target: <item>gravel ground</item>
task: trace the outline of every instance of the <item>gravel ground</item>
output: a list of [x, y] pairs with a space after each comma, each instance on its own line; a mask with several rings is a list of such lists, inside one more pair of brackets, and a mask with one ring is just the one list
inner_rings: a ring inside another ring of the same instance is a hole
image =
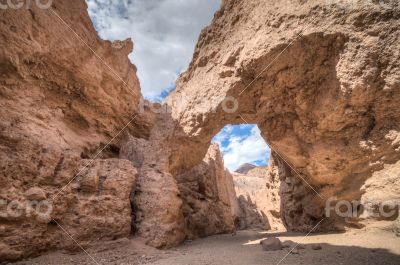
[[[103, 243], [88, 250], [88, 252], [96, 261], [91, 260], [85, 253], [70, 254], [59, 252], [50, 253], [30, 260], [14, 263], [14, 265], [55, 265], [64, 264], [68, 265], [85, 264], [124, 265], [149, 264], [158, 265], [219, 265], [223, 264], [242, 265], [258, 264], [267, 265], [287, 264], [292, 265], [306, 264], [319, 265], [335, 264], [368, 265], [377, 264], [400, 265], [400, 238], [389, 231], [376, 230], [353, 230], [340, 234], [313, 234], [307, 237], [303, 234], [262, 232], [256, 231], [239, 231], [236, 236], [228, 235], [217, 235], [193, 241], [188, 241], [176, 248], [167, 250], [157, 250], [147, 246], [139, 239], [125, 239], [112, 242]], [[279, 251], [263, 251], [258, 242], [268, 236], [277, 236], [287, 247]], [[297, 250], [298, 254], [287, 253], [298, 244], [305, 248]], [[321, 246], [320, 251], [312, 248], [316, 245]]]

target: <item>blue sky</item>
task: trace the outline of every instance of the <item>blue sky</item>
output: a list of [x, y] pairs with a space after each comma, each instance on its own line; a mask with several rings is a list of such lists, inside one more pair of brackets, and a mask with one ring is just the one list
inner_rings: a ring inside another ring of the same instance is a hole
[[223, 154], [225, 166], [232, 172], [236, 170], [240, 166], [245, 163], [249, 163], [260, 166], [261, 165], [267, 165], [270, 155], [270, 150], [261, 135], [257, 125], [251, 124], [245, 124], [241, 125], [227, 125], [214, 137], [212, 141], [218, 143]]
[[[137, 66], [142, 93], [145, 98], [154, 101], [162, 101], [175, 87], [175, 83], [180, 73], [186, 70], [191, 60], [198, 37], [202, 28], [211, 23], [214, 13], [219, 9], [221, 0], [87, 0], [89, 14], [99, 35], [105, 40], [123, 40], [131, 37], [134, 43], [134, 51], [129, 56], [130, 60]], [[224, 157], [226, 167], [232, 171], [244, 163], [252, 163], [258, 165], [265, 165], [269, 156], [269, 149], [260, 135], [256, 125], [241, 125], [239, 126], [226, 126], [218, 135], [214, 137], [213, 141], [219, 143]]]

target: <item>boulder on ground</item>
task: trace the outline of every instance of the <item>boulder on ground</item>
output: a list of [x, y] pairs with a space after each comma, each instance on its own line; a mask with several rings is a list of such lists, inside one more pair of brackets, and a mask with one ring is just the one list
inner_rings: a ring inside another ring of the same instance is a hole
[[260, 245], [261, 244], [264, 251], [271, 251], [282, 250], [283, 248], [283, 246], [280, 240], [280, 239], [273, 237], [265, 239], [261, 241], [260, 240]]

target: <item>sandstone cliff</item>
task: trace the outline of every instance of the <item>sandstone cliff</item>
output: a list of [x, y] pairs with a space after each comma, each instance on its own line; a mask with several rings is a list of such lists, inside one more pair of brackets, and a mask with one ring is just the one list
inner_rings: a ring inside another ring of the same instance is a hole
[[[332, 196], [347, 200], [360, 199], [363, 192], [359, 189], [374, 172], [398, 161], [400, 157], [399, 143], [400, 119], [398, 104], [400, 97], [400, 56], [397, 46], [400, 36], [399, 23], [400, 13], [398, 3], [394, 3], [392, 8], [387, 8], [376, 2], [350, 9], [321, 0], [313, 1], [244, 1], [226, 0], [216, 14], [211, 25], [202, 31], [189, 70], [179, 78], [176, 91], [167, 100], [172, 106], [172, 116], [179, 124], [175, 131], [176, 141], [182, 143], [171, 156], [171, 173], [178, 174], [197, 164], [205, 154], [210, 140], [225, 124], [253, 123], [258, 125], [266, 142], [281, 156], [277, 157], [283, 186], [281, 215], [288, 229], [308, 231], [324, 218], [325, 201]], [[324, 220], [320, 228], [335, 229], [330, 220]]]
[[[0, 38], [0, 151], [0, 194], [1, 206], [0, 227], [0, 260], [23, 258], [56, 248], [78, 248], [61, 227], [84, 246], [92, 241], [129, 236], [131, 229], [131, 209], [129, 198], [136, 176], [136, 170], [129, 161], [116, 159], [119, 151], [118, 137], [103, 150], [104, 146], [130, 121], [127, 130], [134, 134], [146, 137], [146, 124], [138, 125], [132, 118], [139, 112], [140, 89], [135, 68], [126, 57], [134, 49], [131, 40], [113, 43], [99, 39], [86, 11], [87, 7], [84, 1], [73, 0], [69, 1], [54, 1], [51, 9], [43, 10], [34, 5], [30, 8], [0, 10], [1, 33]], [[46, 205], [37, 212], [37, 208], [45, 201]], [[50, 213], [43, 217], [40, 211]]]
[[177, 182], [174, 177], [169, 172], [169, 163], [168, 156], [171, 146], [169, 146], [172, 129], [174, 125], [168, 113], [160, 113], [156, 115], [149, 110], [145, 111], [150, 112], [150, 116], [154, 116], [154, 123], [148, 139], [138, 138], [129, 135], [121, 142], [121, 147], [120, 157], [124, 159], [128, 159], [138, 166], [139, 174], [136, 188], [132, 192], [131, 200], [135, 216], [133, 220], [133, 224], [139, 235], [146, 239], [147, 244], [158, 248], [175, 246], [183, 241], [186, 237], [184, 229], [184, 219], [182, 211], [182, 201]]
[[149, 245], [160, 248], [174, 246], [180, 243], [185, 239], [192, 239], [209, 235], [233, 231], [235, 218], [239, 212], [232, 176], [225, 168], [221, 154], [217, 145], [211, 145], [206, 155], [200, 163], [191, 169], [179, 175], [174, 176], [169, 173], [169, 155], [175, 146], [171, 146], [171, 140], [172, 126], [175, 124], [168, 113], [157, 114], [149, 139], [136, 138], [129, 135], [122, 141], [120, 157], [132, 161], [139, 171], [139, 175], [136, 187], [132, 192], [131, 200], [134, 211], [133, 225], [140, 236], [144, 237]]
[[[187, 213], [190, 203], [202, 203], [184, 191], [185, 183], [178, 183], [176, 176], [170, 174], [169, 156], [176, 147], [171, 139], [176, 123], [168, 113], [156, 113], [143, 102], [135, 66], [131, 64], [127, 56], [134, 49], [131, 40], [110, 42], [99, 39], [86, 12], [87, 6], [83, 0], [54, 1], [50, 9], [42, 10], [33, 5], [30, 9], [10, 10], [0, 10], [2, 25], [0, 39], [3, 48], [0, 52], [1, 77], [0, 82], [0, 138], [1, 176], [0, 256], [2, 260], [19, 259], [57, 248], [75, 249], [79, 248], [69, 235], [85, 248], [97, 240], [106, 240], [129, 236], [134, 232], [145, 238], [148, 244], [158, 247], [168, 247], [179, 244], [185, 239], [233, 230], [233, 214], [230, 205], [236, 202], [231, 175], [225, 171], [219, 151], [214, 148], [203, 163], [208, 164], [202, 167], [205, 171], [195, 177], [207, 191], [205, 204], [199, 208], [191, 209], [199, 215]], [[209, 219], [215, 222], [204, 232], [190, 225], [204, 225], [201, 212], [205, 210], [215, 216]], [[21, 214], [17, 217], [10, 215], [8, 207], [16, 202], [22, 204]], [[45, 214], [32, 212], [31, 203], [46, 203]]]
[[189, 171], [176, 177], [183, 202], [183, 213], [185, 220], [187, 237], [191, 239], [220, 233], [233, 232], [235, 229], [235, 218], [237, 218], [239, 213], [239, 208], [236, 197], [232, 176], [229, 171], [225, 169], [222, 157], [217, 144], [212, 144], [202, 162]]
[[255, 166], [244, 174], [237, 173], [233, 173], [235, 189], [241, 211], [239, 216], [240, 224], [239, 229], [245, 229], [254, 228], [268, 230], [284, 230], [285, 228], [281, 221], [280, 210], [281, 205], [279, 192], [280, 190], [280, 180], [274, 164], [274, 160], [271, 159], [268, 167], [255, 167]]
[[49, 216], [31, 212], [31, 205], [18, 215], [0, 214], [0, 256], [2, 260], [18, 259], [56, 248], [77, 248], [66, 231], [84, 246], [99, 239], [111, 239], [128, 236], [133, 232], [145, 238], [148, 244], [158, 247], [169, 247], [181, 243], [184, 239], [231, 231], [237, 210], [231, 175], [225, 170], [218, 150], [210, 144], [212, 137], [226, 124], [254, 123], [258, 125], [264, 138], [274, 150], [266, 179], [258, 181], [264, 191], [254, 191], [254, 199], [264, 211], [271, 228], [278, 228], [281, 222], [289, 230], [310, 231], [320, 220], [324, 220], [317, 230], [336, 229], [352, 220], [335, 216], [325, 220], [324, 206], [328, 198], [373, 201], [371, 209], [364, 211], [366, 220], [383, 201], [398, 198], [398, 182], [400, 150], [400, 113], [397, 106], [400, 98], [399, 10], [397, 4], [388, 10], [375, 2], [352, 10], [322, 0], [310, 1], [225, 0], [210, 26], [204, 29], [200, 37], [189, 70], [179, 78], [176, 91], [168, 98], [164, 113], [155, 113], [148, 109], [140, 109], [141, 94], [135, 68], [126, 57], [134, 49], [131, 40], [110, 42], [99, 39], [86, 12], [87, 7], [84, 1], [54, 1], [51, 9], [0, 10], [1, 33], [0, 68], [0, 206], [14, 213], [21, 206], [12, 202], [50, 202], [52, 209]]

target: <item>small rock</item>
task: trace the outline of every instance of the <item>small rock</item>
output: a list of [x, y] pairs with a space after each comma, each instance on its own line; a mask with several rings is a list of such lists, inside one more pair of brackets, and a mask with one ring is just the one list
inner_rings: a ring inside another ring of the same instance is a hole
[[312, 245], [312, 249], [315, 250], [321, 250], [322, 248], [320, 245], [316, 244], [317, 245]]
[[293, 255], [298, 254], [299, 254], [299, 250], [297, 249], [293, 249], [291, 252], [291, 254], [295, 254]]
[[283, 248], [290, 248], [291, 246], [292, 245], [288, 242], [283, 242], [282, 245]]
[[267, 251], [271, 251], [282, 250], [283, 248], [281, 241], [277, 238], [273, 237], [265, 239], [259, 242], [262, 246], [263, 250]]
[[223, 71], [219, 73], [220, 78], [232, 77], [231, 76], [235, 73], [231, 70], [226, 70], [228, 71]]
[[296, 249], [301, 250], [306, 248], [302, 245], [300, 244], [296, 246]]

